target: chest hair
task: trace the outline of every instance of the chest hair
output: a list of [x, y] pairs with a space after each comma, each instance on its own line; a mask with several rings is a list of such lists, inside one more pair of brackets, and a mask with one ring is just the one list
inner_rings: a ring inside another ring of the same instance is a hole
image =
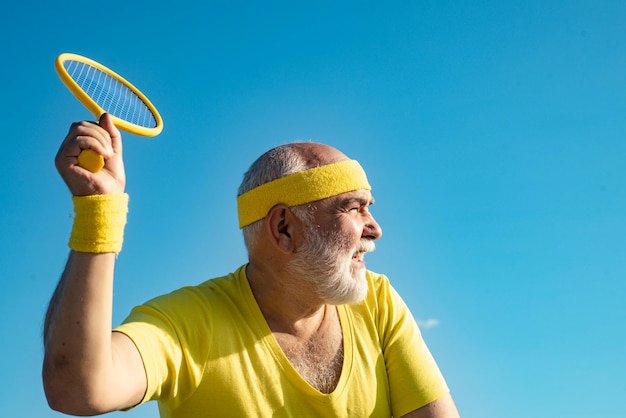
[[344, 353], [341, 327], [337, 316], [326, 325], [322, 327], [305, 340], [291, 335], [274, 334], [284, 353], [292, 365], [304, 380], [319, 391], [326, 394], [331, 393], [336, 387], [340, 377], [343, 365]]

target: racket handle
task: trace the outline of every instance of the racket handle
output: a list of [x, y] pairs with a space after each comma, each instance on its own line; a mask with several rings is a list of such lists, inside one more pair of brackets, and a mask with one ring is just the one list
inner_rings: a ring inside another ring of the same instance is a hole
[[77, 156], [79, 166], [93, 173], [95, 173], [99, 171], [103, 168], [105, 164], [103, 156], [97, 153], [91, 149], [82, 150], [78, 157]]

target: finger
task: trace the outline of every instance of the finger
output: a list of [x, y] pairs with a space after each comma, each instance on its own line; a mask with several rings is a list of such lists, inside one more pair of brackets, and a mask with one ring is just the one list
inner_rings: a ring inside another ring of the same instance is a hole
[[113, 119], [110, 114], [106, 113], [100, 117], [99, 125], [108, 133], [110, 140], [111, 150], [111, 154], [118, 153], [116, 154], [121, 154], [122, 148], [121, 133], [113, 123]]
[[77, 156], [83, 149], [91, 149], [103, 156], [109, 157], [113, 154], [111, 145], [111, 141], [109, 133], [98, 125], [90, 122], [77, 122], [72, 125], [61, 147], [60, 152], [69, 156]]

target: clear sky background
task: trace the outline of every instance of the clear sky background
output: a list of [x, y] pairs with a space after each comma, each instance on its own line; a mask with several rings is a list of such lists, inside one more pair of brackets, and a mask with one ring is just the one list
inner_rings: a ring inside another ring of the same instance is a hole
[[[134, 83], [157, 105], [166, 123], [163, 133], [153, 140], [125, 134], [125, 158], [131, 204], [125, 244], [116, 267], [114, 322], [119, 323], [133, 306], [164, 292], [232, 271], [247, 259], [236, 223], [235, 192], [245, 170], [265, 149], [294, 140], [313, 140], [336, 146], [366, 167], [378, 203], [371, 209], [385, 231], [376, 252], [367, 257], [369, 269], [387, 274], [412, 310], [449, 383], [463, 418], [589, 417], [610, 418], [626, 417], [626, 281], [626, 1], [439, 1], [342, 2], [164, 1], [36, 2], [9, 2], [0, 13], [2, 69], [0, 184], [0, 306], [4, 327], [0, 354], [2, 417], [58, 417], [47, 408], [40, 377], [42, 317], [67, 257], [72, 207], [69, 193], [53, 167], [54, 154], [72, 121], [92, 118], [56, 77], [52, 62], [60, 52], [74, 52], [102, 62]], [[112, 416], [155, 417], [156, 405], [152, 404]]]

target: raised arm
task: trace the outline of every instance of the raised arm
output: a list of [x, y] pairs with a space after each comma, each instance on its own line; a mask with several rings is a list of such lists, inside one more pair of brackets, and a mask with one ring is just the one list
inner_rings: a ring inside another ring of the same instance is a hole
[[[136, 348], [130, 339], [121, 333], [112, 333], [112, 303], [114, 268], [117, 250], [106, 245], [92, 248], [81, 243], [79, 238], [72, 247], [65, 269], [49, 305], [44, 325], [44, 344], [43, 383], [48, 402], [53, 409], [66, 413], [78, 415], [93, 415], [133, 406], [141, 400], [146, 388], [146, 380], [142, 361]], [[109, 116], [104, 114], [99, 124], [83, 122], [73, 124], [58, 153], [55, 162], [58, 170], [74, 197], [100, 196], [124, 203], [126, 198], [124, 194], [125, 178], [122, 156], [122, 146], [120, 133], [113, 125]], [[92, 149], [106, 158], [106, 165], [100, 172], [92, 173], [77, 165], [77, 158], [82, 149]], [[91, 222], [101, 222], [106, 213], [90, 215], [88, 210], [86, 215], [76, 216], [75, 223], [82, 222], [82, 227], [91, 230]]]

